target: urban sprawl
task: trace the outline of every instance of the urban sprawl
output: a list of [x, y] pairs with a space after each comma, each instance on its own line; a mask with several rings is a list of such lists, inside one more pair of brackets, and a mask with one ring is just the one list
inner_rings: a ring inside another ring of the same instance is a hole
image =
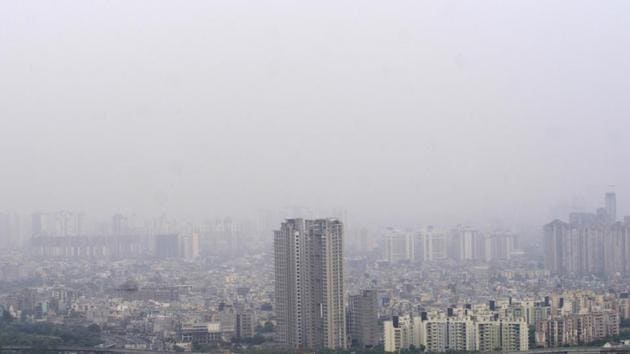
[[134, 215], [117, 214], [107, 221], [91, 220], [79, 212], [39, 212], [26, 216], [12, 212], [0, 213], [0, 241], [5, 245], [0, 256], [0, 346], [20, 345], [66, 346], [149, 351], [240, 352], [349, 351], [358, 352], [518, 352], [566, 347], [598, 347], [621, 353], [630, 349], [630, 217], [618, 218], [615, 193], [606, 193], [603, 207], [591, 212], [571, 213], [566, 221], [556, 220], [540, 226], [538, 234], [526, 240], [517, 230], [480, 230], [471, 226], [381, 227], [354, 226], [342, 208], [329, 212], [330, 218], [317, 218], [311, 209], [294, 207], [279, 212], [261, 211], [255, 220], [223, 218], [205, 222], [179, 222], [164, 216], [147, 221]]

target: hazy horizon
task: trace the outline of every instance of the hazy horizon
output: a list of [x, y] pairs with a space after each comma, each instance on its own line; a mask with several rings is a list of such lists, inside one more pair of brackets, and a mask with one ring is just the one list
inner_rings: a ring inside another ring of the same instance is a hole
[[0, 163], [3, 167], [0, 209], [23, 211], [70, 209], [103, 216], [119, 212], [197, 218], [212, 216], [251, 216], [258, 210], [297, 205], [326, 210], [345, 208], [357, 222], [386, 224], [495, 223], [537, 225], [552, 218], [567, 218], [569, 210], [590, 210], [603, 204], [603, 195], [615, 185], [619, 218], [630, 213], [630, 166], [630, 141], [626, 137], [630, 116], [630, 22], [628, 2], [566, 1], [540, 3], [528, 1], [453, 2], [449, 1], [397, 2], [386, 7], [380, 2], [186, 1], [102, 1], [80, 2], [7, 1], [0, 4]]

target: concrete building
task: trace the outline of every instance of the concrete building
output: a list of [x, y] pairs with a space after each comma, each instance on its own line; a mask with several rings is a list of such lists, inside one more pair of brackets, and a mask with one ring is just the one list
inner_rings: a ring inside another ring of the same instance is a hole
[[475, 322], [476, 334], [475, 332], [476, 339], [475, 339], [478, 351], [485, 352], [495, 351], [501, 348], [500, 335], [500, 327], [498, 321], [481, 321], [476, 323]]
[[412, 235], [410, 232], [406, 232], [402, 230], [389, 228], [385, 232], [385, 246], [384, 250], [385, 254], [384, 256], [386, 260], [393, 263], [405, 260], [412, 260], [414, 257], [414, 244]]
[[447, 259], [448, 255], [448, 240], [447, 233], [443, 231], [434, 229], [433, 227], [428, 227], [427, 229], [423, 230], [416, 235], [414, 250], [414, 259], [421, 261], [430, 261]]
[[129, 233], [129, 231], [128, 218], [121, 214], [116, 214], [112, 216], [112, 222], [111, 231], [113, 235], [125, 235]]
[[186, 259], [194, 259], [200, 256], [200, 244], [199, 235], [196, 233], [192, 233], [188, 235], [181, 235], [179, 238], [179, 249], [180, 257]]
[[471, 260], [475, 259], [474, 248], [474, 242], [478, 236], [478, 232], [473, 229], [467, 228], [460, 231], [459, 246], [459, 260]]
[[594, 341], [619, 334], [619, 317], [617, 311], [600, 311], [600, 312], [577, 314], [571, 314], [560, 316], [555, 316], [547, 320], [539, 321], [536, 325], [536, 332], [535, 336], [537, 345], [547, 348], [588, 344]]
[[367, 348], [376, 346], [379, 343], [380, 333], [378, 322], [378, 294], [376, 290], [363, 290], [361, 294], [349, 296], [347, 326], [348, 324], [348, 333], [353, 347]]
[[609, 223], [613, 223], [617, 221], [616, 195], [614, 192], [608, 192], [605, 196], [605, 207], [607, 219]]
[[419, 342], [418, 330], [414, 325], [415, 321], [411, 316], [408, 315], [404, 316], [393, 316], [392, 319], [383, 323], [384, 343], [384, 352], [397, 352], [402, 349], [407, 349], [412, 345], [418, 346]]
[[241, 339], [249, 338], [254, 337], [255, 333], [256, 321], [256, 315], [254, 311], [250, 310], [239, 310], [236, 315], [236, 338]]
[[181, 341], [186, 343], [207, 344], [217, 343], [221, 341], [221, 335], [220, 324], [215, 322], [216, 323], [209, 323], [187, 324], [183, 325], [180, 332], [180, 337]]
[[569, 223], [556, 220], [544, 226], [544, 245], [546, 266], [554, 274], [601, 274], [628, 273], [630, 268], [630, 224], [616, 222], [616, 196], [612, 192], [605, 195], [605, 208], [599, 208], [596, 214], [575, 213], [571, 215]]
[[236, 329], [237, 316], [237, 312], [233, 305], [221, 302], [219, 305], [219, 309], [218, 316], [220, 324], [220, 328], [222, 335], [223, 339], [228, 342], [232, 340], [236, 335], [237, 327]]
[[477, 350], [476, 345], [475, 327], [473, 321], [468, 319], [451, 319], [449, 318], [447, 322], [447, 351], [473, 351]]
[[620, 293], [619, 304], [619, 312], [621, 319], [630, 319], [630, 294], [628, 293], [622, 293], [621, 295]]
[[180, 253], [179, 248], [180, 244], [179, 242], [179, 238], [177, 234], [160, 234], [155, 236], [155, 256], [161, 259], [170, 258], [175, 258], [179, 257]]
[[491, 260], [509, 260], [515, 247], [514, 248], [515, 238], [512, 233], [505, 231], [497, 231], [488, 236], [488, 246], [489, 248], [486, 253], [486, 259], [490, 261]]
[[527, 351], [529, 347], [528, 329], [527, 322], [522, 319], [517, 321], [500, 321], [500, 341], [502, 351], [506, 352]]
[[277, 322], [277, 340], [291, 347], [315, 349], [322, 348], [346, 348], [346, 322], [344, 300], [343, 271], [343, 239], [344, 231], [342, 222], [332, 219], [305, 220], [301, 219], [289, 219], [282, 223], [279, 231], [275, 231], [274, 241], [275, 279], [275, 295]]
[[617, 272], [623, 273], [630, 271], [630, 256], [630, 227], [621, 223], [607, 224], [596, 223], [587, 225], [579, 224], [571, 224], [556, 220], [544, 226], [544, 243], [546, 267], [553, 273], [558, 274], [611, 274]]
[[422, 334], [423, 341], [422, 343], [425, 347], [425, 351], [436, 352], [442, 352], [446, 351], [448, 344], [448, 322], [444, 319], [440, 319], [436, 320], [432, 320], [422, 321]]

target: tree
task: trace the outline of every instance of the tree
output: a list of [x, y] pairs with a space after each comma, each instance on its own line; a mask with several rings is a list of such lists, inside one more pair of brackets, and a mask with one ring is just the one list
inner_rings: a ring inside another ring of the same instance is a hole
[[272, 322], [271, 321], [267, 321], [263, 324], [265, 325], [261, 327], [260, 326], [256, 328], [256, 331], [259, 333], [272, 333], [274, 330], [274, 326]]
[[175, 345], [174, 348], [175, 351], [178, 352], [184, 352], [185, 350], [185, 349], [179, 346]]

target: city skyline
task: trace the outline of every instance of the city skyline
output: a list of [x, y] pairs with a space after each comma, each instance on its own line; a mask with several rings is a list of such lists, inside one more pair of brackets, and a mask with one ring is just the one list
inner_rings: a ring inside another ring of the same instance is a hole
[[432, 0], [362, 1], [205, 0], [7, 0], [0, 7], [0, 354], [457, 354], [486, 353], [607, 354], [630, 353], [630, 183], [630, 96], [630, 1]]
[[[98, 236], [80, 235], [82, 215], [66, 211], [32, 216], [39, 233], [24, 247], [0, 253], [0, 279], [12, 279], [15, 260], [24, 259], [26, 266], [49, 264], [73, 274], [82, 274], [77, 267], [108, 267], [107, 285], [85, 288], [62, 277], [44, 283], [65, 285], [29, 287], [3, 294], [0, 288], [0, 311], [23, 322], [59, 320], [59, 314], [74, 313], [84, 317], [83, 323], [107, 327], [125, 324], [106, 314], [128, 306], [149, 309], [149, 317], [125, 315], [150, 330], [132, 330], [123, 340], [114, 335], [116, 326], [102, 332], [108, 342], [128, 348], [191, 350], [237, 347], [251, 343], [274, 351], [333, 350], [363, 350], [388, 353], [419, 349], [434, 352], [469, 351], [494, 351], [527, 352], [531, 349], [584, 346], [625, 336], [630, 314], [630, 289], [627, 282], [627, 248], [630, 243], [630, 216], [618, 221], [616, 195], [608, 191], [602, 198], [603, 205], [589, 213], [572, 212], [567, 223], [556, 220], [544, 226], [540, 235], [544, 249], [520, 248], [519, 236], [505, 230], [481, 231], [464, 225], [448, 229], [431, 226], [419, 229], [386, 228], [366, 233], [362, 229], [348, 232], [338, 219], [286, 219], [278, 226], [262, 223], [263, 229], [275, 228], [273, 241], [231, 218], [215, 220], [206, 230], [187, 223], [188, 231], [169, 233], [175, 224], [165, 217], [153, 220], [167, 229], [146, 229], [138, 235], [128, 235], [129, 219], [120, 213], [111, 216], [111, 233]], [[157, 309], [163, 304], [176, 307], [169, 311]], [[181, 319], [169, 322], [164, 319], [174, 315]], [[337, 209], [337, 215], [345, 219], [346, 213]], [[155, 326], [165, 333], [155, 335]]]

